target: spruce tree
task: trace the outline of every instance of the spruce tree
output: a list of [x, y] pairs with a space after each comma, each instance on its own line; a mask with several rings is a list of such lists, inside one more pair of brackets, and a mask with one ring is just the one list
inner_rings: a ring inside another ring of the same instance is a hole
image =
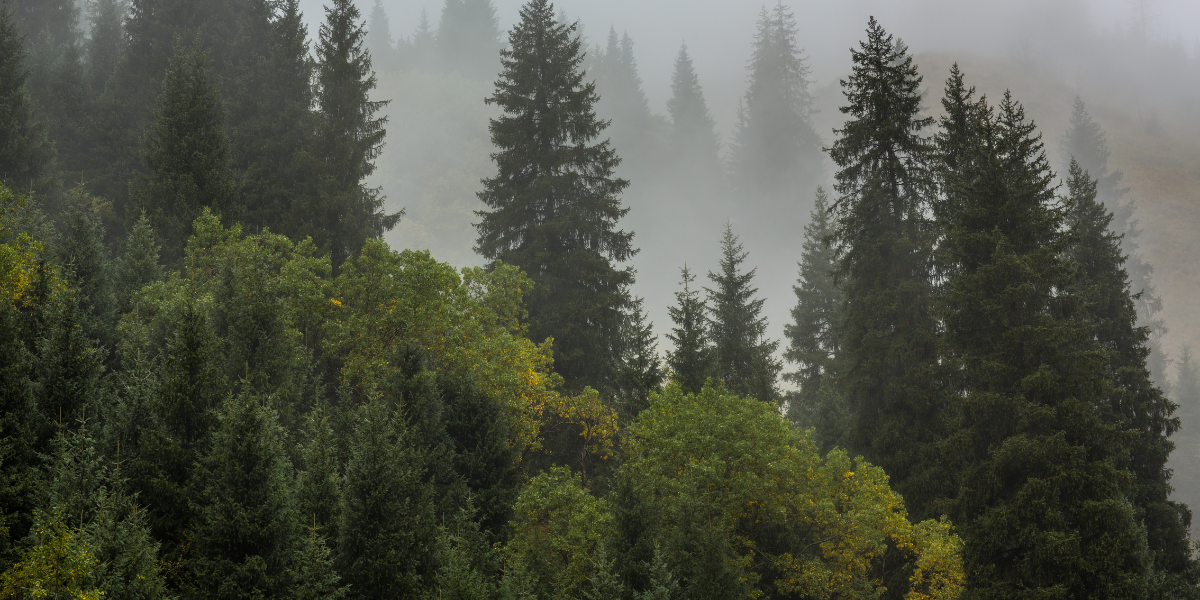
[[1195, 430], [1200, 428], [1200, 370], [1189, 346], [1185, 345], [1181, 347], [1177, 362], [1178, 366], [1177, 377], [1172, 388], [1174, 399], [1179, 408], [1178, 413], [1183, 424], [1183, 430], [1186, 434], [1190, 434]]
[[758, 289], [750, 286], [757, 268], [744, 272], [741, 267], [748, 256], [728, 223], [722, 237], [720, 271], [716, 273], [710, 271], [707, 276], [714, 284], [714, 288], [705, 288], [708, 294], [709, 330], [713, 345], [714, 369], [716, 376], [724, 380], [726, 388], [733, 393], [773, 403], [780, 400], [775, 381], [783, 365], [774, 357], [779, 341], [766, 339], [767, 319], [761, 315], [764, 299], [755, 297]]
[[88, 404], [97, 400], [104, 391], [102, 385], [107, 351], [99, 346], [84, 328], [87, 317], [78, 291], [69, 288], [58, 295], [44, 315], [36, 345], [35, 379], [34, 394], [37, 409], [36, 413], [38, 442], [37, 449], [41, 452], [48, 452], [56, 429], [56, 424], [72, 424], [83, 415]]
[[439, 383], [445, 406], [445, 429], [451, 441], [453, 470], [466, 485], [469, 492], [468, 502], [473, 510], [471, 517], [491, 543], [507, 540], [507, 529], [513, 503], [519, 490], [521, 474], [518, 464], [517, 449], [512, 447], [509, 441], [512, 435], [502, 406], [465, 382], [454, 382], [444, 377]]
[[686, 44], [682, 44], [676, 57], [672, 79], [672, 97], [666, 102], [672, 125], [671, 136], [672, 151], [674, 158], [702, 172], [719, 167], [720, 142], [715, 131], [715, 122], [707, 105]]
[[191, 539], [195, 558], [190, 559], [193, 597], [214, 598], [286, 598], [290, 596], [292, 558], [299, 530], [292, 494], [291, 466], [284, 448], [284, 432], [273, 409], [262, 399], [248, 395], [239, 395], [228, 400], [219, 412], [219, 425], [213, 433], [211, 446], [199, 465], [192, 501], [197, 505], [198, 517]]
[[938, 325], [930, 312], [932, 235], [925, 215], [932, 199], [933, 183], [928, 167], [933, 147], [923, 132], [933, 121], [921, 115], [921, 78], [906, 48], [871, 18], [867, 30], [867, 39], [851, 50], [852, 74], [841, 83], [848, 104], [840, 109], [848, 118], [829, 151], [836, 165], [835, 238], [839, 255], [836, 275], [843, 284], [841, 348], [845, 357], [838, 385], [852, 416], [846, 439], [849, 449], [885, 469], [913, 515], [920, 519], [936, 514], [929, 504], [936, 495], [947, 492], [937, 487], [932, 445], [942, 436], [937, 426], [942, 416], [935, 376]]
[[333, 566], [333, 558], [323, 536], [318, 533], [316, 526], [311, 526], [299, 541], [295, 560], [294, 589], [292, 597], [296, 600], [342, 600], [348, 592], [348, 586], [339, 585], [341, 579]]
[[228, 141], [224, 128], [224, 117], [217, 91], [211, 83], [207, 55], [197, 49], [188, 50], [181, 44], [176, 44], [176, 52], [163, 84], [154, 124], [145, 139], [143, 158], [145, 173], [133, 185], [132, 194], [135, 208], [145, 212], [158, 235], [165, 263], [173, 264], [180, 260], [194, 220], [205, 207], [227, 215], [234, 210], [235, 183], [229, 168]]
[[129, 233], [121, 245], [119, 256], [113, 268], [113, 284], [115, 300], [119, 314], [127, 312], [133, 307], [136, 293], [149, 284], [164, 279], [164, 272], [159, 260], [160, 248], [154, 238], [154, 233], [146, 214], [141, 214], [129, 229]]
[[937, 251], [946, 282], [939, 302], [946, 331], [945, 346], [950, 385], [960, 393], [959, 426], [946, 453], [958, 462], [961, 492], [953, 504], [952, 517], [964, 541], [964, 563], [968, 585], [983, 597], [1017, 590], [1070, 597], [1124, 597], [1140, 593], [1152, 563], [1128, 496], [1134, 478], [1117, 464], [1129, 449], [1129, 434], [1104, 420], [1103, 398], [1111, 382], [1106, 371], [1106, 354], [1093, 338], [1078, 294], [1068, 293], [1076, 271], [1066, 254], [1069, 247], [1061, 212], [1055, 204], [1053, 180], [1035, 125], [1026, 119], [1022, 108], [1007, 94], [996, 111], [981, 101], [972, 112], [968, 146], [957, 171], [942, 182], [948, 199], [939, 205], [937, 216], [945, 236]]
[[1126, 467], [1134, 477], [1131, 499], [1137, 511], [1136, 518], [1144, 525], [1155, 568], [1172, 585], [1194, 583], [1200, 572], [1191, 557], [1188, 533], [1192, 514], [1185, 505], [1169, 500], [1171, 471], [1165, 467], [1174, 445], [1168, 438], [1179, 429], [1179, 419], [1173, 416], [1175, 407], [1152, 381], [1147, 367], [1149, 328], [1137, 326], [1138, 317], [1118, 233], [1111, 232], [1112, 212], [1097, 200], [1097, 182], [1072, 159], [1067, 180], [1066, 223], [1069, 229], [1069, 254], [1077, 270], [1074, 291], [1087, 302], [1084, 310], [1091, 318], [1094, 338], [1107, 350], [1110, 386], [1106, 393], [1108, 420], [1125, 430], [1135, 432]]
[[659, 389], [664, 379], [652, 325], [646, 317], [643, 298], [634, 298], [623, 316], [621, 327], [620, 346], [618, 355], [619, 363], [616, 368], [616, 380], [619, 400], [621, 404], [619, 410], [624, 418], [631, 420], [642, 410], [649, 406], [649, 393]]
[[376, 0], [370, 14], [369, 23], [367, 30], [366, 45], [368, 51], [372, 57], [373, 63], [383, 70], [389, 71], [396, 68], [398, 56], [395, 43], [392, 37], [387, 11], [383, 7], [382, 0]]
[[676, 306], [668, 307], [668, 312], [674, 324], [672, 331], [666, 335], [676, 347], [669, 353], [666, 361], [675, 382], [679, 384], [685, 393], [699, 393], [706, 381], [713, 374], [712, 350], [707, 329], [707, 318], [708, 308], [700, 295], [700, 290], [692, 287], [695, 277], [685, 265], [681, 270], [682, 290], [675, 292]]
[[437, 53], [446, 68], [471, 77], [493, 79], [499, 68], [500, 33], [495, 9], [491, 0], [445, 0], [436, 36]]
[[731, 160], [737, 187], [744, 192], [758, 192], [790, 198], [819, 174], [821, 168], [820, 141], [811, 123], [812, 101], [808, 78], [809, 70], [797, 39], [797, 25], [791, 9], [780, 1], [771, 9], [763, 8], [759, 16], [749, 71], [749, 87], [740, 106]]
[[45, 33], [51, 37], [55, 43], [61, 43], [75, 36], [78, 23], [78, 8], [74, 0], [14, 0], [10, 3], [16, 15], [21, 21], [31, 41], [35, 40], [40, 34]]
[[1127, 197], [1130, 189], [1121, 185], [1123, 174], [1120, 170], [1110, 170], [1108, 163], [1110, 155], [1104, 132], [1089, 113], [1082, 99], [1076, 96], [1067, 132], [1061, 144], [1065, 164], [1075, 159], [1084, 171], [1097, 181], [1097, 199], [1114, 215], [1110, 227], [1120, 238], [1121, 250], [1126, 257], [1125, 268], [1129, 275], [1133, 292], [1140, 295], [1135, 297], [1139, 325], [1149, 327], [1151, 337], [1146, 341], [1150, 352], [1147, 362], [1153, 381], [1165, 390], [1169, 390], [1169, 381], [1165, 375], [1169, 360], [1162, 346], [1162, 338], [1167, 334], [1167, 327], [1160, 314], [1163, 304], [1153, 284], [1153, 268], [1144, 259], [1139, 250], [1138, 238], [1141, 232], [1134, 216], [1137, 207], [1135, 202]]
[[80, 185], [71, 195], [65, 221], [65, 230], [56, 247], [58, 262], [77, 293], [84, 331], [90, 338], [98, 340], [102, 347], [111, 347], [115, 341], [116, 300], [113, 287], [113, 269], [104, 245], [105, 235], [99, 199], [89, 196]]
[[557, 22], [548, 0], [532, 0], [521, 9], [521, 20], [509, 34], [509, 47], [501, 52], [503, 71], [489, 103], [499, 105], [504, 114], [489, 123], [498, 174], [484, 180], [479, 196], [488, 209], [479, 212], [477, 251], [488, 261], [500, 260], [523, 269], [535, 283], [527, 301], [531, 339], [555, 338], [555, 368], [564, 378], [567, 390], [578, 390], [587, 385], [602, 389], [612, 382], [613, 349], [619, 333], [620, 311], [634, 277], [632, 269], [615, 266], [633, 257], [632, 234], [617, 229], [618, 220], [628, 212], [618, 197], [629, 183], [612, 175], [620, 160], [607, 141], [595, 141], [606, 125], [593, 111], [597, 100], [594, 84], [585, 83], [580, 67], [583, 57], [575, 25]]
[[297, 502], [300, 522], [314, 528], [323, 540], [338, 540], [338, 511], [340, 507], [342, 483], [333, 431], [323, 403], [319, 403], [306, 417], [300, 450], [301, 470], [297, 478]]
[[86, 78], [78, 36], [72, 26], [69, 37], [59, 40], [46, 29], [33, 37], [29, 55], [31, 70], [27, 88], [38, 113], [45, 118], [47, 138], [54, 148], [56, 157], [52, 186], [57, 187], [60, 180], [79, 181], [79, 173], [89, 152], [87, 134], [90, 129], [89, 121], [92, 110], [92, 99], [87, 89]]
[[376, 84], [370, 55], [364, 46], [366, 33], [359, 11], [351, 0], [335, 0], [325, 8], [326, 20], [320, 27], [317, 48], [316, 82], [317, 128], [308, 168], [314, 169], [316, 182], [293, 207], [289, 231], [296, 235], [310, 235], [321, 249], [329, 254], [337, 267], [349, 256], [357, 252], [366, 240], [379, 237], [398, 223], [402, 213], [387, 214], [383, 212], [384, 197], [377, 188], [367, 188], [363, 182], [375, 169], [375, 160], [381, 153], [384, 141], [386, 117], [375, 116], [388, 102], [371, 100], [370, 95]]
[[26, 64], [25, 36], [22, 32], [18, 18], [8, 4], [0, 5], [0, 183], [17, 190], [44, 189], [49, 183], [54, 155], [54, 150], [47, 138], [46, 123], [36, 118], [26, 85], [30, 72]]
[[843, 434], [845, 406], [836, 390], [837, 362], [840, 357], [842, 326], [840, 316], [844, 299], [834, 277], [838, 258], [832, 243], [835, 230], [828, 198], [823, 188], [818, 187], [809, 225], [805, 225], [803, 250], [797, 284], [793, 288], [797, 305], [791, 310], [792, 322], [784, 330], [789, 343], [783, 357], [798, 367], [796, 371], [784, 374], [784, 379], [798, 386], [798, 391], [788, 395], [787, 415], [796, 425], [817, 428], [820, 446], [824, 449]]
[[430, 574], [435, 530], [433, 506], [430, 490], [422, 481], [421, 466], [425, 458], [413, 442], [412, 433], [399, 414], [390, 410], [382, 399], [372, 399], [358, 410], [345, 477], [345, 488], [341, 502], [336, 564], [344, 582], [350, 586], [348, 598], [373, 600], [419, 598]]
[[633, 42], [627, 32], [618, 37], [614, 27], [610, 29], [605, 50], [594, 58], [595, 68], [590, 74], [594, 76], [599, 99], [596, 104], [597, 115], [611, 123], [608, 133], [614, 148], [626, 158], [629, 168], [639, 173], [649, 170], [649, 162], [659, 157], [653, 120], [637, 68], [636, 60], [633, 54]]
[[95, 97], [99, 96], [107, 90], [121, 60], [124, 49], [124, 32], [123, 23], [125, 16], [125, 4], [119, 0], [97, 0], [89, 6], [90, 34], [85, 44], [87, 76], [90, 93]]

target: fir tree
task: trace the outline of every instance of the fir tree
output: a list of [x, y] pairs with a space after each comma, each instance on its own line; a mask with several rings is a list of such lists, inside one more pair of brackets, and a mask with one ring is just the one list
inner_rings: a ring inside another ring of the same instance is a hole
[[676, 159], [705, 170], [719, 167], [720, 142], [715, 131], [715, 124], [706, 102], [687, 47], [684, 43], [676, 56], [672, 78], [672, 97], [666, 102], [672, 125], [671, 139], [672, 151]]
[[337, 449], [334, 443], [333, 432], [324, 406], [319, 403], [306, 417], [303, 440], [300, 451], [302, 469], [297, 478], [297, 504], [301, 522], [311, 525], [323, 539], [337, 540], [338, 511], [341, 501], [341, 478], [338, 466]]
[[657, 347], [652, 324], [647, 321], [642, 298], [634, 298], [630, 303], [629, 309], [623, 316], [621, 327], [619, 362], [616, 369], [616, 379], [623, 417], [632, 420], [642, 410], [648, 406], [650, 392], [658, 390], [663, 382], [664, 377], [657, 351]]
[[[70, 36], [65, 39], [57, 39], [44, 29], [32, 39], [30, 53], [31, 75], [27, 83], [29, 94], [40, 115], [45, 116], [47, 138], [54, 148], [56, 157], [54, 179], [79, 180], [79, 172], [89, 151], [87, 138], [92, 98], [88, 92], [78, 37], [72, 27]], [[58, 180], [51, 184], [58, 187]]]
[[739, 109], [732, 156], [734, 174], [740, 189], [747, 192], [763, 192], [788, 197], [820, 172], [820, 142], [811, 123], [812, 101], [808, 78], [809, 70], [797, 39], [797, 26], [791, 9], [780, 2], [770, 11], [764, 6], [759, 16], [749, 72], [749, 88]]
[[412, 68], [429, 68], [433, 62], [436, 49], [436, 34], [432, 28], [427, 10], [422, 7], [417, 28], [412, 37], [411, 41], [407, 46], [408, 54], [405, 61], [405, 66]]
[[1180, 503], [1169, 501], [1171, 472], [1165, 465], [1175, 444], [1167, 439], [1179, 429], [1179, 418], [1173, 417], [1174, 407], [1150, 378], [1147, 367], [1149, 328], [1136, 326], [1138, 317], [1118, 234], [1111, 232], [1112, 212], [1098, 201], [1096, 182], [1072, 159], [1067, 182], [1066, 221], [1070, 234], [1070, 256], [1076, 268], [1075, 293], [1087, 301], [1085, 312], [1091, 315], [1094, 337], [1108, 352], [1110, 388], [1107, 393], [1109, 421], [1137, 434], [1130, 449], [1128, 467], [1134, 478], [1131, 498], [1137, 511], [1137, 519], [1143, 523], [1156, 568], [1168, 580], [1185, 584], [1200, 574], [1191, 558], [1187, 532], [1191, 518], [1191, 511]]
[[293, 210], [294, 226], [289, 227], [296, 235], [310, 235], [322, 250], [330, 253], [335, 267], [357, 251], [366, 240], [379, 237], [398, 223], [402, 213], [387, 214], [383, 212], [384, 198], [378, 189], [365, 187], [363, 180], [375, 171], [375, 160], [381, 152], [384, 141], [386, 117], [375, 116], [388, 102], [370, 100], [370, 93], [377, 86], [370, 55], [364, 46], [366, 33], [358, 10], [351, 0], [335, 0], [326, 10], [326, 21], [321, 25], [317, 50], [316, 82], [317, 130], [309, 166], [316, 171], [317, 182]]
[[681, 281], [683, 289], [675, 293], [676, 305], [667, 309], [675, 326], [667, 336], [676, 347], [668, 356], [667, 363], [674, 378], [685, 393], [698, 393], [713, 372], [712, 351], [706, 325], [708, 309], [698, 290], [691, 287], [695, 279], [686, 266], [681, 269]]
[[124, 32], [123, 23], [125, 16], [125, 3], [118, 0], [97, 0], [90, 5], [90, 35], [85, 44], [86, 54], [87, 79], [92, 96], [99, 96], [107, 90], [121, 60], [124, 49]]
[[120, 249], [120, 255], [113, 268], [113, 280], [114, 294], [119, 313], [123, 314], [134, 306], [134, 295], [148, 284], [162, 280], [165, 274], [159, 261], [160, 249], [154, 238], [154, 233], [149, 221], [144, 213], [129, 228], [129, 232]]
[[836, 363], [840, 357], [842, 325], [840, 315], [844, 299], [834, 277], [838, 259], [832, 243], [835, 231], [828, 198], [823, 188], [818, 187], [810, 221], [804, 230], [804, 242], [797, 285], [792, 287], [796, 297], [796, 305], [791, 312], [793, 322], [784, 328], [789, 344], [783, 358], [799, 367], [796, 371], [784, 374], [785, 379], [798, 386], [798, 391], [788, 395], [787, 415], [796, 425], [817, 428], [818, 444], [824, 451], [843, 435], [845, 407], [835, 385]]
[[445, 0], [436, 37], [437, 54], [448, 69], [470, 76], [490, 79], [496, 76], [499, 66], [500, 34], [495, 8], [490, 0]]
[[340, 512], [339, 535], [336, 563], [344, 581], [350, 586], [349, 597], [353, 599], [419, 598], [430, 572], [435, 532], [433, 504], [429, 488], [422, 483], [421, 465], [425, 462], [421, 452], [413, 443], [412, 435], [401, 416], [389, 410], [384, 401], [373, 399], [359, 409], [351, 443]]
[[113, 288], [113, 270], [104, 246], [105, 230], [102, 223], [100, 201], [84, 192], [80, 185], [72, 193], [65, 221], [65, 230], [56, 248], [59, 262], [77, 293], [84, 331], [90, 338], [98, 340], [101, 347], [111, 347], [115, 340], [116, 299]]
[[660, 156], [654, 136], [656, 132], [633, 52], [633, 42], [627, 32], [618, 37], [614, 27], [610, 29], [605, 50], [594, 58], [595, 68], [590, 74], [594, 76], [599, 100], [595, 103], [597, 115], [611, 123], [609, 133], [614, 149], [619, 150], [628, 161], [629, 167], [637, 171], [648, 169], [650, 161]]
[[285, 434], [278, 423], [276, 413], [260, 399], [247, 395], [240, 395], [227, 400], [218, 417], [220, 423], [213, 435], [211, 448], [201, 461], [194, 488], [199, 515], [192, 537], [195, 555], [191, 560], [193, 595], [206, 598], [282, 598], [290, 596], [293, 546], [297, 543], [298, 523], [292, 496], [291, 466], [283, 446]]
[[1077, 161], [1082, 169], [1097, 181], [1097, 199], [1114, 215], [1109, 227], [1120, 236], [1121, 251], [1126, 256], [1125, 269], [1128, 273], [1133, 291], [1138, 312], [1138, 325], [1149, 327], [1151, 337], [1146, 341], [1150, 352], [1147, 362], [1153, 381], [1166, 391], [1169, 387], [1166, 371], [1169, 360], [1162, 346], [1162, 339], [1168, 330], [1160, 314], [1163, 304], [1152, 282], [1153, 268], [1144, 259], [1139, 250], [1138, 238], [1141, 232], [1134, 217], [1137, 203], [1126, 198], [1130, 189], [1121, 185], [1123, 174], [1120, 170], [1110, 170], [1108, 163], [1110, 155], [1105, 134], [1089, 113], [1083, 100], [1076, 96], [1067, 132], [1062, 141], [1061, 149], [1064, 155], [1064, 162]]
[[748, 255], [732, 231], [732, 227], [727, 223], [721, 245], [720, 272], [709, 272], [708, 276], [715, 288], [705, 288], [708, 293], [709, 324], [712, 343], [716, 375], [724, 380], [726, 388], [736, 394], [756, 398], [765, 402], [776, 402], [780, 400], [776, 384], [776, 379], [782, 366], [774, 356], [779, 341], [765, 339], [767, 319], [761, 315], [764, 299], [754, 297], [758, 289], [750, 286], [757, 269], [743, 272], [742, 265]]
[[38, 451], [47, 452], [57, 424], [72, 424], [84, 415], [85, 406], [103, 392], [101, 384], [105, 369], [104, 362], [107, 352], [96, 344], [84, 329], [85, 315], [77, 290], [69, 289], [59, 295], [46, 313], [36, 345], [35, 393], [38, 442]]
[[498, 104], [505, 114], [490, 121], [491, 141], [498, 148], [494, 158], [499, 172], [484, 181], [479, 197], [489, 209], [479, 212], [477, 252], [490, 261], [500, 260], [523, 269], [535, 283], [528, 302], [531, 339], [555, 338], [555, 368], [563, 375], [568, 391], [586, 386], [606, 387], [611, 381], [612, 350], [619, 334], [620, 310], [634, 276], [631, 268], [617, 269], [616, 264], [633, 257], [632, 234], [617, 229], [617, 221], [627, 213], [618, 196], [629, 183], [612, 175], [620, 160], [607, 141], [594, 142], [606, 125], [592, 109], [597, 101], [594, 84], [585, 83], [579, 67], [583, 58], [575, 26], [557, 22], [547, 0], [532, 0], [521, 9], [521, 21], [511, 30], [509, 48], [502, 51], [503, 72], [489, 103]]
[[46, 124], [36, 118], [26, 85], [30, 72], [26, 65], [25, 36], [21, 31], [18, 19], [8, 4], [0, 5], [0, 182], [14, 189], [44, 189], [49, 183], [54, 151], [46, 136]]
[[154, 125], [144, 140], [144, 162], [146, 173], [135, 184], [132, 192], [135, 206], [146, 213], [159, 237], [165, 262], [172, 264], [181, 259], [192, 224], [203, 208], [208, 207], [219, 213], [231, 211], [235, 188], [228, 161], [228, 142], [223, 123], [224, 119], [217, 91], [211, 84], [207, 56], [197, 49], [189, 50], [176, 43], [176, 53], [163, 84]]
[[1007, 94], [996, 112], [981, 101], [973, 111], [968, 149], [958, 172], [943, 183], [948, 199], [939, 205], [938, 218], [945, 236], [937, 252], [947, 282], [940, 301], [946, 330], [946, 355], [953, 389], [961, 390], [960, 426], [947, 453], [961, 460], [960, 493], [953, 506], [953, 518], [964, 539], [964, 563], [968, 583], [979, 595], [1004, 594], [1016, 589], [1069, 596], [1114, 597], [1138, 594], [1150, 567], [1144, 533], [1127, 498], [1133, 478], [1116, 464], [1129, 449], [1128, 434], [1103, 420], [1102, 398], [1110, 381], [1106, 372], [1106, 353], [1093, 340], [1077, 294], [1066, 293], [1074, 276], [1061, 214], [1055, 205], [1052, 178], [1035, 126], [1025, 118], [1023, 109]]
[[334, 568], [332, 556], [323, 536], [319, 534], [316, 525], [309, 527], [307, 534], [301, 536], [296, 553], [294, 589], [292, 597], [296, 600], [342, 600], [348, 592], [348, 586], [339, 585], [341, 579]]
[[885, 469], [910, 511], [920, 519], [933, 514], [930, 497], [943, 492], [929, 479], [937, 476], [929, 466], [936, 458], [931, 445], [941, 437], [937, 427], [941, 417], [934, 373], [937, 346], [936, 321], [930, 313], [932, 287], [930, 270], [932, 237], [925, 216], [932, 196], [933, 183], [927, 165], [933, 148], [923, 132], [933, 121], [921, 115], [921, 79], [906, 48], [870, 18], [866, 40], [850, 52], [854, 67], [849, 78], [841, 82], [847, 102], [840, 110], [849, 117], [829, 151], [836, 166], [835, 237], [839, 258], [836, 275], [843, 282], [842, 331], [839, 342], [845, 357], [838, 383], [852, 416], [846, 441], [850, 449]]
[[445, 429], [451, 441], [453, 470], [466, 485], [472, 510], [469, 521], [476, 524], [491, 543], [507, 540], [507, 528], [518, 489], [521, 473], [518, 466], [517, 450], [509, 444], [511, 432], [501, 406], [494, 400], [485, 396], [472, 386], [443, 379], [439, 384], [445, 407]]

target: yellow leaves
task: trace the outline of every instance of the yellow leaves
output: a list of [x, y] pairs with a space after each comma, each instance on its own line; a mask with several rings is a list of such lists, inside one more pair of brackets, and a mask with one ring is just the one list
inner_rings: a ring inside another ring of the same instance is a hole
[[342, 302], [336, 299], [331, 298], [330, 300], [330, 304], [337, 307], [341, 307], [342, 306]]
[[47, 598], [67, 598], [75, 600], [101, 600], [104, 592], [92, 586], [95, 573], [99, 563], [86, 541], [66, 525], [61, 509], [50, 513], [36, 513], [35, 536], [36, 542], [15, 565], [0, 577], [0, 599]]

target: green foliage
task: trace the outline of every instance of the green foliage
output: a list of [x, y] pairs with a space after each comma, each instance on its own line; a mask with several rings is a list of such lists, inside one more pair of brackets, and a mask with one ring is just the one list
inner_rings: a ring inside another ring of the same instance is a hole
[[782, 366], [774, 356], [779, 341], [765, 339], [767, 320], [761, 315], [764, 299], [754, 297], [758, 290], [750, 285], [757, 268], [743, 273], [742, 265], [748, 255], [727, 223], [721, 245], [722, 256], [718, 273], [709, 272], [708, 277], [715, 284], [713, 289], [705, 288], [708, 293], [709, 335], [712, 341], [715, 373], [732, 392], [753, 397], [775, 405], [780, 400], [775, 380]]
[[317, 528], [314, 526], [309, 529], [308, 535], [302, 535], [298, 541], [298, 548], [296, 555], [294, 588], [292, 596], [296, 600], [342, 600], [347, 594], [348, 586], [339, 586], [341, 578], [334, 569], [332, 557], [323, 537], [317, 532]]
[[53, 597], [75, 600], [100, 600], [105, 593], [95, 586], [95, 576], [98, 564], [96, 556], [80, 533], [69, 528], [61, 511], [47, 512], [37, 512], [34, 533], [34, 545], [23, 555], [21, 560], [0, 576], [0, 598], [13, 599]]
[[19, 189], [45, 189], [51, 173], [54, 150], [47, 137], [46, 123], [36, 118], [26, 85], [30, 75], [26, 62], [25, 34], [21, 31], [19, 18], [7, 3], [0, 7], [0, 116], [0, 183]]
[[607, 124], [595, 116], [596, 93], [594, 84], [586, 83], [580, 65], [584, 57], [575, 26], [557, 22], [548, 0], [533, 0], [522, 8], [520, 21], [509, 33], [509, 47], [501, 52], [503, 70], [488, 104], [497, 104], [505, 113], [489, 123], [497, 175], [483, 180], [483, 190], [478, 195], [488, 209], [479, 212], [477, 252], [493, 264], [500, 260], [527, 272], [534, 285], [527, 301], [531, 339], [555, 338], [555, 363], [569, 390], [576, 391], [587, 385], [603, 389], [612, 383], [613, 350], [619, 334], [620, 311], [633, 278], [633, 269], [614, 266], [633, 257], [632, 234], [616, 229], [618, 220], [629, 211], [621, 205], [619, 195], [629, 183], [612, 175], [620, 159], [606, 141], [595, 142]]
[[675, 292], [676, 306], [668, 307], [668, 312], [675, 326], [667, 336], [674, 344], [676, 348], [668, 355], [667, 362], [673, 379], [686, 393], [694, 393], [700, 390], [713, 371], [712, 352], [707, 329], [707, 317], [708, 309], [700, 295], [700, 290], [690, 287], [695, 278], [685, 265], [681, 270], [682, 290]]
[[77, 293], [83, 329], [87, 336], [98, 341], [101, 347], [110, 347], [114, 344], [117, 303], [113, 288], [114, 272], [104, 244], [105, 230], [102, 220], [103, 207], [100, 200], [87, 194], [80, 185], [72, 192], [65, 220], [65, 228], [55, 248], [58, 260], [65, 276]]
[[665, 378], [658, 355], [656, 339], [653, 333], [652, 323], [647, 322], [643, 298], [635, 298], [630, 303], [630, 310], [625, 314], [621, 325], [620, 348], [618, 355], [619, 363], [616, 370], [616, 379], [619, 410], [626, 419], [631, 418], [647, 406], [649, 393], [659, 389]]
[[335, 441], [326, 408], [323, 403], [315, 406], [305, 419], [300, 452], [302, 470], [298, 473], [296, 500], [300, 522], [311, 525], [314, 535], [320, 535], [321, 539], [337, 539], [338, 512], [341, 502], [341, 478]]
[[165, 262], [173, 265], [182, 258], [185, 243], [191, 232], [191, 225], [205, 207], [226, 215], [232, 211], [235, 183], [228, 164], [228, 142], [218, 91], [211, 83], [208, 56], [197, 48], [187, 49], [177, 41], [170, 67], [163, 82], [154, 124], [145, 139], [143, 157], [146, 173], [134, 183], [131, 193], [135, 207], [146, 214], [157, 233]]
[[121, 246], [118, 258], [113, 266], [113, 287], [118, 310], [122, 314], [129, 311], [136, 303], [134, 295], [146, 286], [164, 280], [164, 271], [159, 261], [160, 249], [154, 238], [154, 233], [149, 220], [143, 212], [133, 224]]
[[498, 574], [499, 554], [487, 544], [487, 536], [479, 530], [478, 524], [472, 519], [473, 508], [469, 501], [467, 507], [456, 514], [449, 524], [444, 524], [439, 531], [436, 549], [436, 556], [438, 567], [430, 597], [442, 600], [489, 600], [496, 597], [497, 591], [496, 578]]
[[195, 477], [193, 502], [197, 505], [197, 520], [191, 536], [195, 556], [189, 559], [193, 588], [188, 595], [199, 598], [281, 598], [290, 595], [292, 556], [299, 532], [292, 492], [292, 472], [283, 446], [285, 439], [275, 411], [267, 403], [268, 399], [242, 394], [228, 399], [218, 413], [219, 425], [213, 433], [211, 448], [202, 459]]
[[358, 409], [346, 472], [340, 515], [336, 564], [344, 582], [350, 586], [349, 597], [355, 599], [418, 598], [431, 577], [433, 548], [436, 537], [433, 507], [432, 489], [422, 481], [423, 450], [414, 444], [413, 433], [400, 414], [393, 411], [381, 399], [372, 399]]
[[905, 46], [889, 34], [872, 18], [867, 27], [867, 39], [851, 50], [852, 73], [841, 82], [847, 104], [840, 109], [848, 118], [829, 151], [836, 165], [835, 238], [839, 260], [836, 275], [843, 284], [840, 342], [845, 359], [839, 359], [839, 387], [852, 415], [845, 441], [849, 448], [884, 468], [915, 514], [924, 517], [938, 514], [931, 504], [939, 495], [953, 493], [936, 463], [941, 460], [932, 446], [941, 436], [942, 404], [936, 378], [937, 324], [930, 311], [932, 300], [932, 231], [926, 216], [932, 199], [933, 181], [928, 166], [934, 149], [923, 131], [934, 121], [921, 115], [921, 78]]

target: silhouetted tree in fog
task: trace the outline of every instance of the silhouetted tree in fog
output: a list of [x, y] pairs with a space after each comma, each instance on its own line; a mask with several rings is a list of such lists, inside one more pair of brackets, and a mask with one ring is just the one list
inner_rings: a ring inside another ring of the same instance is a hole
[[702, 172], [719, 168], [720, 141], [715, 131], [715, 123], [707, 104], [685, 43], [680, 48], [675, 60], [672, 78], [672, 96], [667, 102], [668, 112], [672, 123], [671, 139], [673, 158], [686, 166], [690, 166]]
[[54, 151], [46, 137], [46, 124], [36, 119], [26, 85], [29, 73], [23, 35], [15, 15], [7, 5], [0, 5], [0, 181], [18, 190], [44, 187], [50, 174]]
[[473, 77], [480, 77], [491, 80], [501, 68], [499, 57], [500, 34], [494, 6], [490, 0], [445, 0], [436, 39], [437, 50], [445, 68]]
[[587, 75], [594, 77], [599, 99], [595, 106], [598, 116], [611, 122], [609, 133], [614, 149], [620, 152], [631, 172], [638, 174], [644, 174], [652, 169], [651, 162], [659, 160], [659, 134], [643, 89], [633, 51], [633, 43], [627, 32], [618, 38], [615, 28], [610, 28], [605, 49], [596, 51], [596, 55], [591, 57], [592, 69]]
[[366, 45], [376, 67], [382, 70], [390, 70], [396, 68], [398, 53], [391, 31], [387, 13], [382, 4], [382, 0], [376, 0], [371, 11], [368, 27]]

